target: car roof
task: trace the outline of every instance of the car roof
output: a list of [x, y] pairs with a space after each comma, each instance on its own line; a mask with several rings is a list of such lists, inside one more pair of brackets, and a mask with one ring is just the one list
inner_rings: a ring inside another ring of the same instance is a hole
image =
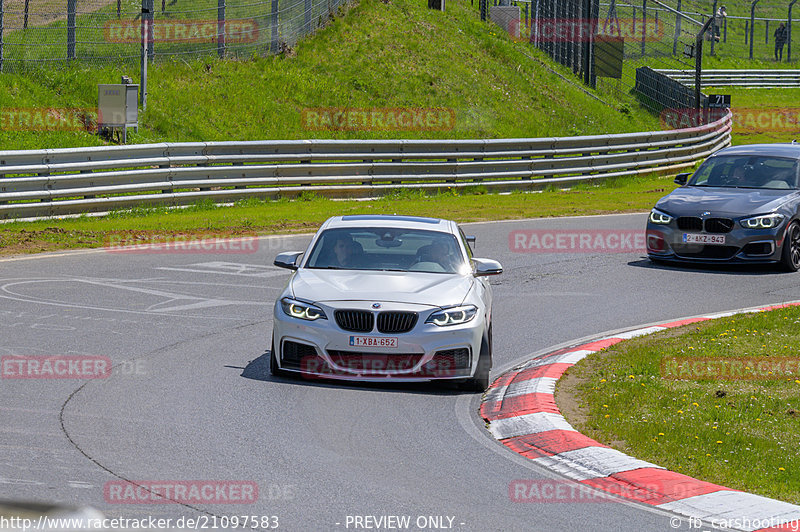
[[777, 143], [773, 144], [754, 144], [729, 147], [716, 152], [712, 157], [726, 155], [751, 155], [785, 157], [787, 158], [800, 159], [800, 144], [792, 143]]
[[434, 218], [412, 216], [396, 215], [346, 215], [329, 218], [323, 225], [322, 228], [327, 229], [334, 228], [357, 227], [388, 227], [435, 231], [456, 232], [456, 224], [452, 221]]

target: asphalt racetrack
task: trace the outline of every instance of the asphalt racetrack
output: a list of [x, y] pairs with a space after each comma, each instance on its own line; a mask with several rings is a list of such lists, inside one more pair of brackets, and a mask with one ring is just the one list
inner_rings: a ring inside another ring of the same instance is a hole
[[[689, 530], [688, 524], [644, 505], [613, 502], [516, 503], [508, 495], [513, 480], [557, 478], [492, 440], [478, 415], [479, 395], [431, 385], [362, 385], [272, 378], [268, 372], [272, 306], [289, 273], [271, 265], [277, 252], [304, 249], [310, 236], [262, 238], [253, 253], [116, 253], [94, 250], [0, 260], [0, 357], [91, 357], [114, 364], [104, 379], [0, 378], [0, 498], [92, 505], [109, 517], [169, 519], [174, 530], [194, 518], [202, 525], [233, 528], [232, 516], [251, 516], [245, 528], [292, 530], [403, 530], [403, 522], [387, 516], [408, 516], [408, 530], [506, 531]], [[537, 352], [591, 335], [694, 315], [800, 299], [800, 274], [785, 274], [768, 267], [681, 268], [651, 265], [642, 251], [555, 253], [513, 251], [512, 231], [627, 231], [644, 229], [646, 214], [467, 224], [464, 232], [477, 235], [476, 256], [499, 259], [506, 271], [494, 279], [494, 377]], [[124, 496], [123, 481], [162, 486], [216, 486], [212, 497], [167, 504]]]

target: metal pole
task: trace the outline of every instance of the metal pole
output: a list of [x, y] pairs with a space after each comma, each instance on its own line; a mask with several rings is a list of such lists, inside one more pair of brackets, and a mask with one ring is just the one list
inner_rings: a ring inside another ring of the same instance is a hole
[[[276, 54], [278, 50], [278, 38], [279, 34], [278, 29], [279, 1], [280, 0], [272, 0], [271, 19], [271, 44], [270, 51], [272, 54]], [[329, 15], [330, 13], [330, 7], [329, 9]]]
[[29, 13], [29, 0], [25, 0], [24, 7], [24, 16], [23, 29], [27, 29], [28, 25]]
[[154, 0], [143, 0], [143, 4], [147, 10], [146, 16], [149, 25], [147, 45], [148, 59], [152, 62], [154, 59], [154, 44], [155, 40], [154, 25]]
[[711, 18], [713, 22], [711, 26], [712, 30], [712, 34], [710, 44], [710, 55], [714, 57], [715, 51], [715, 42], [717, 38], [717, 33], [718, 29], [716, 16], [717, 10], [717, 0], [714, 0], [712, 8], [712, 14]]
[[75, 59], [75, 52], [76, 38], [75, 34], [76, 18], [76, 0], [67, 0], [67, 59]]
[[681, 9], [681, 0], [677, 0], [677, 6], [676, 10], [679, 14], [676, 14], [676, 19], [674, 36], [673, 49], [673, 55], [677, 55], [677, 51], [678, 41], [680, 36], [681, 26], [681, 22], [682, 18], [680, 13]]
[[695, 110], [696, 108], [698, 118], [700, 117], [701, 101], [701, 84], [702, 62], [702, 46], [703, 36], [714, 20], [713, 17], [707, 20], [695, 38]]
[[4, 49], [4, 43], [3, 39], [4, 31], [4, 0], [0, 0], [0, 73], [3, 69]]
[[226, 21], [226, 0], [218, 0], [218, 10], [217, 33], [217, 49], [219, 58], [224, 58], [226, 46], [226, 35], [225, 31]]
[[[791, 46], [792, 24], [792, 10], [793, 6], [797, 0], [793, 0], [789, 3], [788, 12], [788, 17], [787, 40], [787, 62], [791, 62]], [[2, 0], [0, 0], [0, 7], [2, 4]], [[2, 46], [0, 44], [0, 50], [2, 50]], [[0, 8], [0, 13], [2, 11]], [[0, 24], [1, 29], [2, 24]], [[1, 59], [1, 53], [0, 56]]]
[[642, 28], [641, 49], [641, 53], [643, 57], [646, 52], [646, 44], [647, 22], [647, 13], [646, 8], [647, 4], [647, 0], [642, 0]]
[[765, 44], [767, 44], [769, 43], [768, 39], [769, 35], [769, 20], [766, 20], [765, 40]]
[[760, 0], [754, 0], [751, 4], [750, 16], [749, 39], [749, 45], [750, 43], [749, 52], [749, 59], [753, 60], [753, 47], [754, 25], [754, 16], [755, 8], [757, 4]]
[[141, 52], [141, 90], [140, 99], [143, 112], [146, 111], [147, 97], [147, 53], [149, 37], [149, 17], [148, 8], [143, 6], [141, 16], [142, 33]]
[[745, 39], [745, 43], [746, 45], [749, 41], [748, 42], [749, 30], [749, 20], [745, 20], [745, 30], [744, 35]]
[[121, 17], [121, 0], [117, 0], [116, 8], [117, 14], [117, 19], [119, 20]]
[[727, 42], [727, 17], [723, 17], [723, 42]]

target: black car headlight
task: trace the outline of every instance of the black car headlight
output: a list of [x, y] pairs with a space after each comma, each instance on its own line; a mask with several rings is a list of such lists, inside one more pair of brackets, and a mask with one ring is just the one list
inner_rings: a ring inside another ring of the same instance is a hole
[[656, 209], [652, 209], [652, 210], [649, 216], [649, 221], [654, 224], [665, 225], [669, 224], [672, 220], [671, 216]]
[[311, 321], [319, 319], [328, 319], [322, 309], [314, 305], [289, 298], [283, 298], [281, 301], [281, 306], [285, 314], [291, 317]]
[[448, 326], [460, 324], [468, 322], [474, 318], [478, 309], [473, 305], [462, 306], [447, 308], [433, 313], [427, 318], [426, 323], [432, 323], [438, 326]]
[[740, 220], [740, 225], [747, 229], [767, 229], [777, 227], [782, 223], [784, 216], [780, 214], [771, 214], [767, 215], [757, 216]]

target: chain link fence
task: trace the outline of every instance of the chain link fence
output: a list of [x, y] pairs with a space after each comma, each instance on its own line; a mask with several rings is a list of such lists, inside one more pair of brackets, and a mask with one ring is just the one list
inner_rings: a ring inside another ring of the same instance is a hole
[[209, 56], [235, 58], [279, 53], [294, 45], [298, 39], [322, 26], [346, 0], [0, 0], [0, 71], [14, 72], [33, 67], [60, 65], [81, 61], [91, 65], [100, 65], [126, 63], [135, 64], [141, 59], [144, 30], [146, 24], [147, 52], [150, 59], [173, 58], [191, 59]]
[[589, 86], [597, 89], [600, 94], [631, 93], [645, 106], [656, 112], [691, 109], [697, 122], [696, 108], [704, 105], [708, 100], [693, 89], [670, 79], [656, 71], [662, 69], [695, 70], [699, 58], [706, 68], [763, 68], [763, 62], [773, 62], [780, 67], [797, 60], [797, 53], [792, 55], [792, 46], [797, 46], [798, 34], [792, 43], [792, 8], [796, 0], [586, 0], [482, 0], [488, 4], [486, 12], [504, 4], [518, 10], [518, 24], [508, 23], [507, 28], [512, 37], [529, 43], [545, 52], [558, 62], [569, 67]]

